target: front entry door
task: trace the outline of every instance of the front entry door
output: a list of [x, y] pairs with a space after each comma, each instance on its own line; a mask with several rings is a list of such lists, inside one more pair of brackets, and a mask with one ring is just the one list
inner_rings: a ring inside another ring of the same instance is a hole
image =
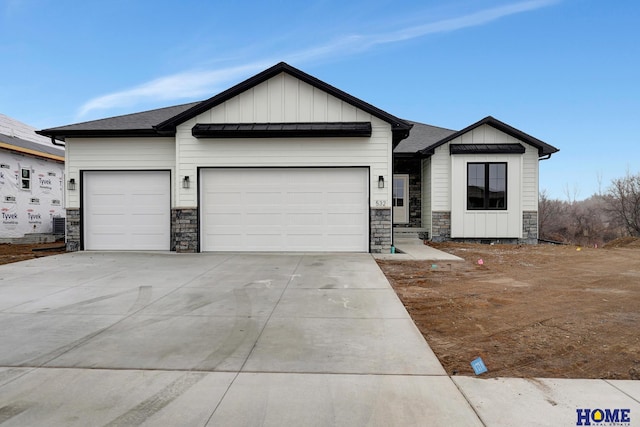
[[403, 174], [393, 175], [393, 211], [394, 223], [399, 224], [405, 224], [409, 222], [409, 201], [408, 186], [409, 176]]

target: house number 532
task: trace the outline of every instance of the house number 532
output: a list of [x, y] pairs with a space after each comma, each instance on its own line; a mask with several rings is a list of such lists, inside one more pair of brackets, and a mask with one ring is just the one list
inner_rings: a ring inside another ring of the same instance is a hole
[[375, 206], [378, 207], [385, 207], [386, 205], [386, 200], [376, 200], [375, 202]]

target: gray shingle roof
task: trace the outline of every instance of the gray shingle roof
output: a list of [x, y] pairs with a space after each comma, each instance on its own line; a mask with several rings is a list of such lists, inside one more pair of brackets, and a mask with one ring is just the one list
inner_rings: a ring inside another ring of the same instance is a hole
[[437, 143], [444, 138], [452, 134], [456, 133], [456, 131], [417, 122], [407, 121], [409, 123], [413, 125], [408, 138], [401, 141], [394, 151], [395, 154], [412, 154], [429, 147]]
[[41, 130], [37, 132], [38, 134], [63, 138], [67, 136], [108, 136], [112, 134], [142, 134], [148, 133], [155, 134], [154, 126], [171, 118], [199, 104], [200, 102], [191, 103], [157, 109], [141, 112], [74, 124]]

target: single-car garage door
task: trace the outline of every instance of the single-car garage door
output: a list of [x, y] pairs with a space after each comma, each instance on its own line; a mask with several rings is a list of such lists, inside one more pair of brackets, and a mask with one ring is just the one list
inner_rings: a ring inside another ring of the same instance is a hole
[[84, 250], [170, 250], [170, 173], [166, 171], [84, 171], [83, 176], [83, 210]]
[[335, 251], [368, 252], [369, 228], [368, 193], [368, 168], [216, 168], [200, 170], [202, 251]]

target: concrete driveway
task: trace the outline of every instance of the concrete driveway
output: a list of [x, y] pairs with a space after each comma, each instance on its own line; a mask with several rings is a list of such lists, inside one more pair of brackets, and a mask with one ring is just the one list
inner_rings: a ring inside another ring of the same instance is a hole
[[445, 373], [370, 254], [201, 254], [81, 252], [0, 266], [0, 422], [4, 426], [122, 426], [126, 425], [247, 426], [481, 425], [475, 413]]

